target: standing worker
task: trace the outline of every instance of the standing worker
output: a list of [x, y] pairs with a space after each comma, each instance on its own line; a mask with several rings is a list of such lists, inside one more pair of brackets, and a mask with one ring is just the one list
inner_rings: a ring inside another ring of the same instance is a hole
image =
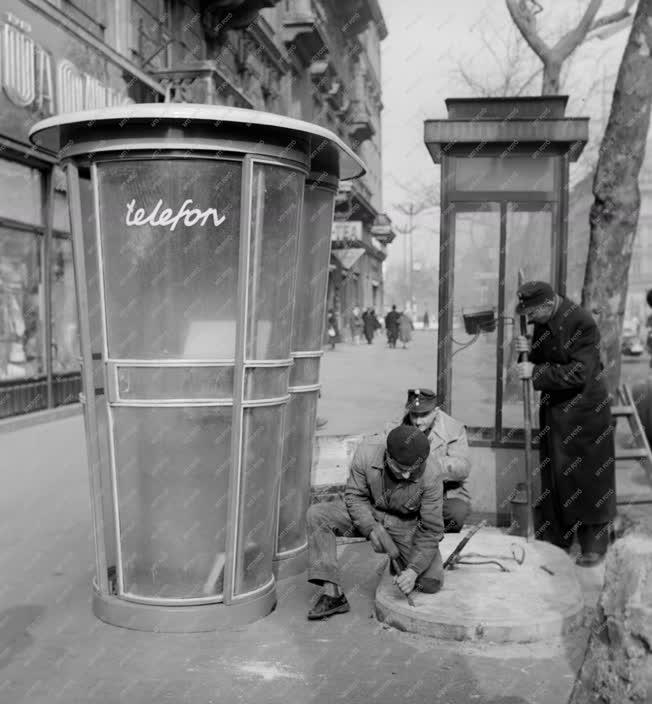
[[532, 379], [534, 389], [540, 391], [540, 451], [542, 524], [538, 529], [546, 540], [568, 551], [577, 532], [581, 552], [576, 561], [580, 566], [593, 566], [603, 559], [608, 548], [610, 526], [616, 514], [614, 426], [612, 419], [609, 396], [600, 359], [600, 333], [591, 313], [568, 299], [557, 295], [547, 282], [529, 281], [518, 288], [517, 314], [526, 314], [529, 323], [534, 323], [531, 348], [525, 335], [517, 338], [517, 352], [529, 352], [529, 361], [517, 364], [520, 379]]

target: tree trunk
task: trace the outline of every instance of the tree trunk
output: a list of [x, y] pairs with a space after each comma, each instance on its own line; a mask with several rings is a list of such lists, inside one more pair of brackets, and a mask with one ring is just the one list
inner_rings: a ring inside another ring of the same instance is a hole
[[638, 177], [644, 155], [650, 120], [650, 109], [652, 101], [652, 0], [640, 0], [617, 77], [608, 124], [603, 139], [593, 184], [594, 201], [590, 216], [590, 241], [582, 297], [582, 306], [598, 311], [598, 319], [607, 369], [607, 383], [612, 393], [619, 383], [620, 373], [620, 342], [632, 248], [638, 220], [640, 204]]
[[544, 61], [544, 66], [541, 95], [555, 95], [559, 94], [560, 78], [562, 63], [559, 61], [547, 59], [549, 60]]

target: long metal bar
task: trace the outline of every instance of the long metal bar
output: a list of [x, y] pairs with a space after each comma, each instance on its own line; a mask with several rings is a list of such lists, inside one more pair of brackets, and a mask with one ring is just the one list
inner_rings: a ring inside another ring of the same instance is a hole
[[315, 391], [319, 391], [321, 388], [321, 383], [314, 383], [316, 384], [304, 385], [290, 386], [289, 389], [290, 393], [302, 393]]
[[552, 267], [555, 277], [554, 284], [560, 295], [565, 296], [566, 292], [568, 240], [568, 221], [569, 185], [569, 156], [566, 152], [562, 157], [560, 167], [561, 171], [559, 175], [560, 183], [559, 191], [561, 195], [559, 205], [552, 217], [553, 230], [552, 235], [553, 240], [558, 242], [556, 262], [557, 266]]
[[318, 351], [296, 351], [291, 353], [293, 358], [301, 359], [302, 358], [315, 358], [322, 357], [324, 353], [322, 349]]
[[495, 430], [494, 439], [502, 438], [503, 390], [504, 335], [505, 327], [504, 321], [505, 307], [505, 286], [506, 264], [507, 235], [506, 231], [507, 209], [507, 203], [501, 202], [499, 211], [500, 219], [499, 248], [498, 306], [498, 323], [496, 357], [496, 396], [495, 419]]
[[[522, 383], [524, 408], [524, 460], [527, 509], [526, 513], [527, 517], [526, 540], [530, 541], [534, 539], [534, 518], [532, 502], [533, 491], [532, 482], [531, 452], [532, 438], [531, 399], [531, 383], [529, 379], [523, 379]], [[527, 322], [526, 315], [519, 315], [520, 333], [524, 337], [527, 333]], [[518, 282], [519, 288], [524, 282], [524, 278], [523, 271], [519, 269], [518, 276]], [[524, 352], [519, 354], [519, 362], [524, 361], [528, 361], [528, 354]]]
[[44, 198], [45, 228], [44, 232], [42, 265], [44, 289], [44, 314], [45, 328], [43, 337], [44, 343], [47, 391], [47, 408], [53, 408], [53, 390], [52, 329], [52, 279], [51, 275], [52, 243], [52, 235], [54, 215], [55, 182], [53, 169], [49, 169], [46, 173], [44, 187]]
[[226, 542], [226, 555], [223, 598], [225, 604], [230, 604], [234, 599], [235, 587], [237, 547], [239, 531], [241, 478], [242, 468], [243, 410], [245, 376], [245, 368], [244, 361], [246, 354], [247, 334], [248, 292], [253, 182], [253, 166], [251, 156], [246, 156], [243, 161], [241, 195], [239, 257], [239, 268], [237, 288], [237, 308], [239, 315], [237, 320], [236, 333], [234, 388], [234, 399], [232, 421], [231, 455], [232, 459], [231, 475], [228, 484], [228, 496]]
[[100, 475], [100, 450], [98, 440], [98, 426], [95, 402], [91, 340], [85, 259], [85, 250], [84, 245], [78, 171], [76, 165], [68, 163], [66, 167], [76, 283], [80, 344], [82, 355], [82, 375], [84, 386], [88, 394], [84, 407], [86, 422], [86, 435], [89, 466], [89, 477], [97, 578], [98, 588], [103, 595], [109, 593], [106, 559], [106, 550], [104, 542], [105, 531], [102, 500], [102, 489]]
[[455, 221], [454, 205], [450, 202], [446, 185], [448, 179], [454, 178], [454, 161], [447, 156], [442, 157], [441, 168], [440, 246], [438, 306], [437, 390], [437, 394], [441, 407], [445, 412], [450, 413], [451, 407], [452, 371], [451, 367], [452, 351], [452, 326], [453, 322], [452, 303], [454, 279]]
[[224, 600], [221, 595], [214, 595], [202, 597], [178, 597], [174, 598], [166, 597], [148, 597], [135, 594], [128, 592], [124, 592], [120, 594], [121, 599], [134, 603], [159, 606], [187, 606], [220, 603]]

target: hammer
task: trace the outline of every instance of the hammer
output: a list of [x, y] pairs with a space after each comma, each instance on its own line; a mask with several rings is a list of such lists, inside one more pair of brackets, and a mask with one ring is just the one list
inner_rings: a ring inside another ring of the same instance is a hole
[[[396, 574], [398, 574], [403, 571], [400, 554], [398, 548], [384, 527], [378, 523], [373, 530], [385, 553], [387, 553], [392, 569]], [[410, 606], [415, 606], [413, 599], [409, 594], [405, 594], [406, 598]]]

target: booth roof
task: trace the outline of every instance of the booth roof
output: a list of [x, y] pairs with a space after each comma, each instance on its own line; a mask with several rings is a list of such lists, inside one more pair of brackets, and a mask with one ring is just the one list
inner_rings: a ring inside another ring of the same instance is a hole
[[339, 137], [329, 130], [315, 124], [277, 114], [243, 108], [189, 103], [185, 104], [169, 103], [136, 103], [120, 106], [61, 114], [38, 122], [30, 130], [29, 137], [33, 144], [57, 152], [64, 146], [61, 142], [61, 128], [78, 123], [114, 122], [119, 123], [131, 121], [140, 122], [151, 120], [164, 121], [204, 123], [230, 123], [236, 125], [256, 125], [304, 134], [311, 138], [319, 138], [328, 140], [337, 148], [340, 155], [340, 179], [350, 179], [362, 176], [366, 171], [364, 163]]

